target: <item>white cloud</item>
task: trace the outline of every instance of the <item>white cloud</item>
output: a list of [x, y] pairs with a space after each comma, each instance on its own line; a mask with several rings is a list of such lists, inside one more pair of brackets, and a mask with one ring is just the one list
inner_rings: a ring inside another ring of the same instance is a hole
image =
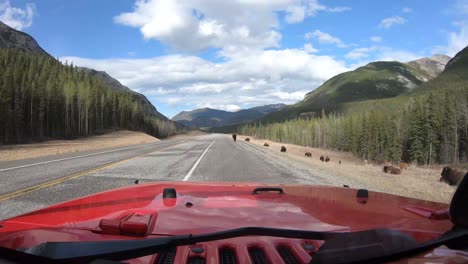
[[379, 25], [380, 27], [387, 28], [387, 29], [393, 26], [393, 25], [400, 24], [404, 24], [408, 21], [402, 17], [398, 16], [392, 16], [394, 17], [389, 17], [382, 20], [381, 21]]
[[402, 8], [402, 12], [405, 13], [410, 13], [414, 10], [411, 9], [413, 8], [406, 7]]
[[350, 11], [352, 9], [349, 7], [336, 7], [332, 8], [328, 8], [327, 11], [330, 12], [334, 13], [338, 13], [346, 11]]
[[362, 59], [368, 57], [369, 57], [370, 53], [371, 52], [375, 50], [375, 48], [371, 48], [373, 47], [369, 48], [357, 48], [352, 50], [346, 54], [345, 55], [346, 58], [354, 60]]
[[137, 0], [132, 12], [122, 13], [114, 18], [115, 22], [124, 25], [139, 28], [145, 39], [155, 39], [177, 50], [190, 51], [198, 51], [210, 48], [223, 49], [222, 56], [229, 56], [228, 50], [238, 50], [244, 47], [257, 49], [274, 48], [278, 47], [282, 36], [279, 32], [279, 13], [284, 12], [286, 23], [295, 23], [302, 22], [307, 16], [314, 16], [318, 12], [341, 12], [351, 9], [347, 7], [328, 7], [321, 4], [316, 0], [263, 0], [259, 1], [245, 0], [231, 1], [209, 0], [202, 1], [194, 0]]
[[1, 21], [9, 26], [18, 30], [22, 30], [31, 26], [35, 10], [35, 5], [32, 3], [27, 3], [24, 9], [16, 7], [11, 7], [10, 1], [6, 1], [0, 2], [0, 21]]
[[346, 54], [345, 53], [345, 57], [351, 60], [359, 61], [358, 64], [365, 64], [372, 61], [395, 61], [406, 62], [420, 58], [424, 56], [424, 54], [418, 54], [408, 51], [396, 49], [390, 47], [382, 46], [372, 46], [368, 47], [355, 48]]
[[318, 12], [323, 11], [335, 13], [337, 13], [351, 10], [351, 8], [346, 6], [330, 7], [328, 7], [319, 3], [318, 0], [310, 0], [308, 1], [303, 1], [305, 2], [309, 2], [305, 5], [308, 7], [307, 10], [307, 14], [311, 16], [315, 16]]
[[287, 8], [286, 12], [286, 16], [285, 18], [286, 22], [291, 23], [295, 23], [302, 22], [304, 19], [306, 14], [304, 13], [306, 12], [305, 7], [301, 6], [291, 6]]
[[369, 38], [371, 39], [370, 40], [373, 42], [374, 42], [378, 43], [382, 41], [382, 37], [378, 36], [373, 36]]
[[283, 50], [265, 50], [243, 56], [235, 57], [225, 61], [215, 63], [196, 56], [182, 55], [171, 55], [145, 59], [89, 59], [73, 57], [64, 57], [60, 60], [72, 62], [76, 65], [90, 67], [99, 70], [104, 70], [127, 86], [149, 96], [157, 106], [159, 102], [190, 109], [209, 104], [216, 108], [235, 110], [234, 106], [245, 107], [279, 102], [288, 103], [294, 103], [301, 99], [305, 93], [310, 91], [331, 77], [342, 72], [349, 70], [344, 63], [329, 56], [320, 56], [309, 53], [302, 49], [287, 49]]
[[459, 29], [460, 30], [453, 32], [449, 32], [447, 35], [447, 44], [444, 46], [437, 46], [433, 49], [433, 53], [441, 53], [446, 54], [453, 57], [453, 56], [467, 46], [468, 46], [468, 23], [461, 23], [458, 25]]
[[319, 43], [324, 44], [334, 44], [339, 47], [344, 48], [349, 46], [345, 44], [344, 44], [342, 40], [327, 33], [323, 32], [319, 30], [314, 30], [316, 31], [306, 33], [304, 37], [307, 39], [317, 39]]
[[196, 105], [196, 108], [209, 108], [223, 110], [232, 112], [236, 112], [242, 109], [239, 105], [231, 104], [219, 104], [205, 103], [201, 103]]
[[304, 43], [304, 47], [303, 50], [308, 53], [314, 53], [319, 51], [313, 47], [312, 44], [308, 43], [306, 43], [305, 45]]

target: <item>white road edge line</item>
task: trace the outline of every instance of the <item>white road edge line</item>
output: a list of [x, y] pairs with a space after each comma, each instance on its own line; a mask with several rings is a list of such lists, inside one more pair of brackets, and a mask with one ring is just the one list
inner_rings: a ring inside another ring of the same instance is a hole
[[216, 139], [212, 141], [204, 151], [198, 159], [190, 170], [187, 174], [183, 179], [182, 181], [186, 181], [189, 180], [193, 173], [196, 168], [206, 153], [216, 140]]
[[[124, 148], [117, 149], [106, 151], [77, 156], [73, 156], [73, 157], [59, 159], [48, 161], [41, 162], [29, 164], [13, 167], [8, 168], [0, 169], [0, 172], [12, 170], [22, 168], [28, 167], [45, 164], [51, 163], [68, 160], [80, 158], [85, 157], [93, 156], [101, 154], [116, 152], [118, 151], [131, 149], [135, 148], [142, 147], [140, 144], [139, 146], [135, 146]], [[152, 143], [155, 144], [157, 143]]]

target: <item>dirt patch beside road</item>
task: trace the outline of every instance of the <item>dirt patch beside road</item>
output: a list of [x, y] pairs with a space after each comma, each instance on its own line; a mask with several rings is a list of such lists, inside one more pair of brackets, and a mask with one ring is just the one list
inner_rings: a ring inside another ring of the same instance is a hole
[[6, 161], [26, 159], [75, 152], [87, 151], [91, 150], [126, 146], [138, 144], [157, 142], [160, 140], [156, 138], [141, 132], [125, 131], [117, 131], [98, 136], [94, 136], [72, 140], [54, 140], [38, 143], [1, 146], [0, 149], [0, 161]]
[[[448, 185], [439, 181], [443, 166], [419, 167], [411, 166], [407, 170], [403, 170], [401, 175], [394, 175], [383, 173], [381, 165], [367, 164], [362, 160], [347, 152], [334, 151], [325, 149], [306, 147], [290, 144], [279, 143], [268, 140], [261, 140], [250, 137], [250, 143], [287, 157], [304, 163], [335, 175], [341, 178], [355, 182], [357, 186], [349, 186], [353, 188], [365, 188], [369, 190], [395, 194], [398, 195], [440, 202], [449, 203], [456, 187]], [[331, 161], [327, 163], [319, 160], [321, 155], [330, 157]], [[280, 153], [281, 146], [285, 146], [287, 149], [286, 153]], [[239, 136], [238, 140], [244, 141], [247, 136]], [[313, 157], [305, 157], [305, 152], [310, 152]], [[270, 147], [264, 147], [263, 143], [268, 143]], [[341, 159], [341, 164], [338, 163]]]

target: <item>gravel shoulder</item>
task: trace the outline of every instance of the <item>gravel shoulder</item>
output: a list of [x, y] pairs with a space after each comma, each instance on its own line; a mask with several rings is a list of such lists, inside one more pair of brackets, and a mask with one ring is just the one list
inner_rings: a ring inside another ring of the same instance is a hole
[[[289, 164], [297, 169], [308, 171], [313, 175], [325, 179], [326, 184], [335, 185], [348, 185], [353, 188], [365, 188], [369, 190], [394, 194], [402, 196], [446, 203], [449, 203], [456, 187], [448, 185], [439, 181], [441, 171], [443, 166], [421, 167], [412, 166], [406, 170], [403, 170], [402, 175], [393, 175], [382, 173], [382, 166], [374, 164], [367, 164], [362, 160], [354, 156], [348, 152], [335, 151], [281, 143], [249, 137], [251, 146], [265, 152], [269, 152], [273, 156], [281, 160], [282, 163]], [[331, 160], [329, 163], [321, 162], [319, 158], [322, 155], [329, 156]], [[287, 148], [287, 153], [280, 152], [281, 145]], [[247, 136], [239, 136], [238, 140], [244, 141]], [[311, 152], [312, 157], [305, 157], [305, 152]], [[263, 143], [268, 143], [270, 147], [265, 147]]]
[[117, 131], [102, 135], [72, 140], [54, 140], [37, 143], [0, 146], [0, 161], [8, 161], [28, 159], [47, 156], [59, 155], [69, 153], [76, 153], [93, 150], [127, 146], [139, 144], [159, 142], [160, 140], [144, 133], [129, 131]]

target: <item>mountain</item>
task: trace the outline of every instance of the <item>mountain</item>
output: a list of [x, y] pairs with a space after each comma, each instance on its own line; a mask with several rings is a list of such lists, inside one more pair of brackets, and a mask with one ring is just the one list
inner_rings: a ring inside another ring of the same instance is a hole
[[414, 93], [422, 93], [433, 90], [446, 90], [452, 87], [457, 86], [462, 87], [466, 87], [468, 83], [468, 46], [456, 54], [453, 58], [448, 61], [445, 67], [444, 71], [431, 81], [424, 84], [414, 90]]
[[103, 133], [110, 130], [125, 129], [141, 131], [157, 137], [166, 137], [185, 130], [180, 124], [170, 120], [159, 112], [148, 100], [145, 96], [131, 90], [104, 72], [86, 68], [81, 68], [63, 64], [51, 56], [28, 34], [15, 30], [0, 21], [0, 79], [3, 83], [0, 87], [0, 144], [6, 144], [25, 143], [38, 140], [45, 140], [55, 138], [74, 138]]
[[409, 62], [407, 64], [414, 67], [420, 71], [423, 72], [429, 76], [430, 78], [423, 81], [428, 81], [438, 76], [445, 68], [445, 67], [451, 58], [450, 57], [446, 55], [437, 54], [435, 55], [434, 55], [429, 58], [423, 58]]
[[[16, 30], [12, 28], [0, 21], [0, 48], [15, 49], [54, 58], [43, 49], [42, 49], [35, 39], [26, 33]], [[133, 91], [116, 80], [103, 71], [97, 71], [89, 68], [79, 67], [82, 70], [88, 75], [98, 79], [116, 91], [121, 91], [130, 92], [134, 95], [134, 99], [140, 102], [144, 108], [144, 112], [148, 114], [164, 120], [169, 120], [169, 119], [157, 111], [157, 110], [148, 100], [144, 95]]]
[[303, 100], [293, 105], [285, 107], [279, 111], [270, 114], [261, 119], [261, 121], [270, 122], [276, 122], [298, 117], [305, 114], [311, 116], [319, 114], [322, 110], [329, 111], [339, 111], [340, 107], [343, 103], [393, 97], [410, 92], [420, 85], [433, 79], [443, 71], [450, 58], [444, 55], [435, 55], [429, 58], [424, 58], [406, 63], [394, 61], [381, 61], [373, 62], [349, 72], [342, 73], [330, 79], [313, 91], [307, 94]]
[[273, 104], [261, 106], [241, 110], [236, 112], [232, 112], [208, 108], [198, 109], [190, 111], [182, 111], [171, 119], [183, 125], [191, 127], [214, 127], [227, 126], [237, 124], [247, 123], [260, 118], [270, 113], [275, 112], [281, 109], [286, 105], [283, 104]]
[[0, 21], [0, 48], [13, 48], [22, 50], [27, 52], [31, 52], [51, 57], [47, 52], [40, 47], [36, 40], [27, 34], [23, 32], [16, 30], [12, 28]]
[[84, 71], [87, 75], [101, 80], [105, 84], [113, 89], [117, 91], [121, 91], [128, 92], [132, 93], [135, 100], [141, 103], [146, 114], [152, 115], [163, 120], [170, 120], [165, 116], [157, 111], [156, 107], [151, 104], [148, 99], [144, 95], [131, 90], [126, 86], [122, 85], [119, 81], [113, 78], [104, 71], [99, 71], [92, 69], [84, 67], [78, 67], [80, 70]]
[[[444, 74], [445, 73], [452, 71], [466, 70], [468, 67], [468, 46], [456, 54], [453, 58], [449, 60], [445, 68]], [[468, 78], [467, 74], [463, 74], [461, 77], [463, 76], [465, 79]]]

